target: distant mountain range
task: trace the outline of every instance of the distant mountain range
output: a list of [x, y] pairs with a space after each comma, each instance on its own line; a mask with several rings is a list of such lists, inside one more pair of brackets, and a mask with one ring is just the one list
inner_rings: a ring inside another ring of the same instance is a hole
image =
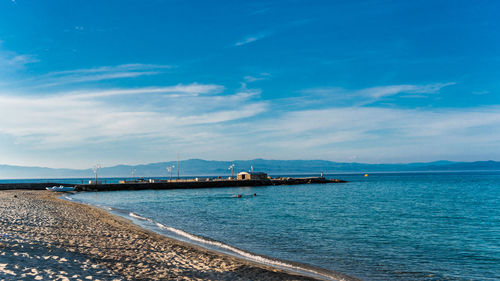
[[[263, 159], [228, 161], [210, 161], [198, 159], [180, 160], [180, 176], [228, 176], [231, 172], [227, 169], [231, 164], [235, 164], [235, 172], [248, 171], [253, 167], [255, 171], [261, 171], [273, 175], [300, 174], [339, 173], [355, 172], [364, 173], [374, 172], [417, 171], [457, 171], [470, 170], [474, 171], [485, 170], [500, 170], [500, 162], [494, 161], [461, 162], [441, 161], [422, 163], [396, 164], [379, 164], [345, 163], [334, 162], [323, 160], [267, 160]], [[0, 165], [0, 179], [40, 178], [80, 178], [91, 177], [95, 174], [91, 169], [58, 169], [39, 167], [31, 167], [4, 165]], [[135, 177], [166, 177], [170, 175], [166, 168], [173, 165], [177, 166], [176, 161], [136, 165], [118, 165], [99, 169], [99, 177], [131, 177], [135, 169]], [[177, 168], [173, 168], [173, 177], [177, 176]]]

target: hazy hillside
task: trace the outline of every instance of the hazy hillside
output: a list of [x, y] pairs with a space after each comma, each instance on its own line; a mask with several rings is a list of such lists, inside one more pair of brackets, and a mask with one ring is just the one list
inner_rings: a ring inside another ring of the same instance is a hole
[[[198, 159], [180, 161], [180, 176], [207, 175], [230, 175], [228, 168], [231, 164], [235, 163], [235, 172], [251, 170], [252, 165], [255, 171], [262, 171], [272, 174], [295, 174], [318, 173], [367, 172], [419, 171], [487, 170], [500, 170], [500, 162], [492, 161], [466, 162], [459, 162], [441, 161], [425, 163], [395, 164], [374, 164], [352, 163], [341, 163], [322, 160], [267, 160], [261, 159], [229, 161], [210, 161]], [[28, 167], [0, 165], [0, 178], [6, 179], [19, 178], [59, 178], [92, 177], [93, 173], [91, 169], [78, 170], [74, 169], [57, 169], [38, 167]], [[173, 165], [177, 165], [176, 161], [136, 165], [120, 165], [109, 167], [105, 167], [99, 170], [99, 177], [131, 177], [135, 169], [135, 177], [152, 177], [157, 176], [168, 177], [169, 173], [166, 168]], [[176, 166], [173, 170], [173, 176], [178, 175]]]

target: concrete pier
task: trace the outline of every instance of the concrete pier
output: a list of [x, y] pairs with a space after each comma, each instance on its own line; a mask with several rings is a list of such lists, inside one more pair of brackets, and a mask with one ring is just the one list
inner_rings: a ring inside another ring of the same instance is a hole
[[33, 190], [45, 190], [46, 187], [57, 186], [74, 186], [76, 191], [107, 191], [130, 190], [163, 189], [186, 189], [209, 188], [236, 187], [268, 186], [275, 185], [288, 185], [311, 184], [336, 183], [346, 182], [338, 179], [327, 179], [320, 177], [311, 177], [299, 178], [284, 177], [261, 180], [249, 180], [221, 179], [199, 180], [191, 179], [173, 180], [171, 181], [165, 180], [158, 182], [150, 182], [146, 181], [140, 182], [131, 182], [112, 184], [79, 184], [75, 185], [71, 184], [64, 184], [52, 182], [42, 183], [6, 183], [0, 184], [0, 190], [18, 189]]
[[148, 182], [142, 182], [111, 184], [84, 184], [76, 185], [75, 188], [78, 191], [104, 191], [127, 190], [165, 189], [186, 189], [209, 188], [236, 187], [268, 186], [273, 185], [287, 185], [310, 184], [335, 183], [346, 182], [338, 179], [327, 179], [320, 177], [310, 177], [308, 178], [281, 178], [261, 180], [253, 180], [215, 179], [206, 181], [186, 180], [179, 180], [156, 182], [152, 183]]
[[51, 182], [47, 182], [45, 183], [4, 183], [0, 184], [0, 190], [24, 189], [27, 190], [45, 190], [47, 186], [48, 187], [64, 185], [62, 186], [75, 186], [71, 184], [64, 184]]

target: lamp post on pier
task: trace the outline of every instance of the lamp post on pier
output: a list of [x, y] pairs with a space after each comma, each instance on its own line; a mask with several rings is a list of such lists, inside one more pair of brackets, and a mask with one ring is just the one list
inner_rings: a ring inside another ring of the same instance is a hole
[[170, 174], [170, 181], [172, 181], [172, 170], [175, 166], [176, 165], [171, 165], [173, 166], [170, 166], [166, 168]]
[[98, 183], [98, 169], [102, 168], [101, 167], [100, 163], [99, 165], [98, 163], [97, 165], [93, 167], [93, 171], [95, 175], [95, 185], [99, 184]]
[[235, 164], [234, 163], [232, 164], [228, 167], [228, 170], [231, 170], [231, 178], [233, 178], [233, 176]]

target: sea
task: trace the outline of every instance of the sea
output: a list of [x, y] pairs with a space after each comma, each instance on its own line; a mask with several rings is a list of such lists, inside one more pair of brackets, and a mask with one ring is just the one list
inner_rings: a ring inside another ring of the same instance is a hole
[[80, 192], [64, 198], [95, 205], [132, 220], [143, 227], [177, 239], [248, 259], [329, 279], [329, 271], [338, 272], [364, 280], [500, 280], [500, 171], [482, 172], [432, 172], [410, 173], [334, 174], [325, 177], [347, 179], [347, 183], [201, 189], [94, 192]]

